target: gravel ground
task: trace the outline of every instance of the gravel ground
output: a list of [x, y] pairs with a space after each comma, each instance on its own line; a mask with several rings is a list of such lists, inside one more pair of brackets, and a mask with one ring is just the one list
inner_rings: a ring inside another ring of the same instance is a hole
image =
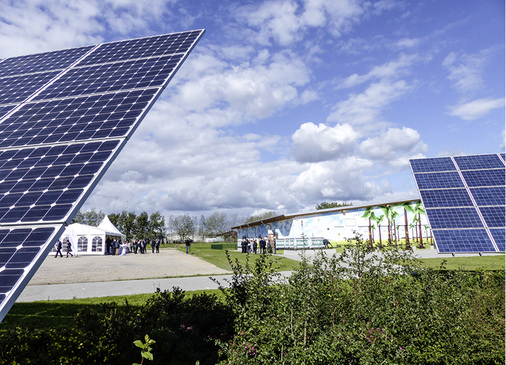
[[212, 275], [227, 274], [228, 272], [197, 257], [183, 253], [175, 249], [161, 249], [160, 253], [130, 254], [123, 256], [87, 256], [55, 258], [51, 255], [48, 256], [32, 278], [28, 285], [58, 284], [81, 283], [138, 279], [159, 278], [181, 276]]

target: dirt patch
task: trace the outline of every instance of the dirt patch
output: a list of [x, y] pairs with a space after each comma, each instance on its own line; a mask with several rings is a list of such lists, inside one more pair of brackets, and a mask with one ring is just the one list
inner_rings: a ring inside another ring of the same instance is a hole
[[48, 256], [27, 285], [58, 284], [94, 282], [141, 279], [171, 277], [178, 276], [213, 275], [225, 274], [230, 273], [193, 255], [188, 255], [175, 249], [161, 249], [160, 253], [130, 254], [123, 256], [87, 256], [55, 258], [51, 255]]

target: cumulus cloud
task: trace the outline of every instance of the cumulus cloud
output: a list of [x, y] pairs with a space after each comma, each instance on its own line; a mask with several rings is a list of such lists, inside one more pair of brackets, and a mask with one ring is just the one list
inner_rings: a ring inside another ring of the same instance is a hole
[[45, 1], [18, 0], [2, 8], [2, 19], [9, 19], [0, 23], [0, 57], [8, 57], [12, 56], [98, 43], [109, 40], [104, 38], [104, 34], [114, 37], [124, 37], [135, 31], [148, 34], [153, 32], [151, 27], [163, 17], [168, 17], [171, 13], [167, 8], [171, 2], [156, 1], [152, 2], [146, 2], [131, 0], [75, 0], [70, 2], [65, 0]]
[[366, 11], [366, 7], [353, 0], [327, 0], [311, 1], [307, 0], [300, 3], [296, 1], [282, 0], [265, 2], [257, 6], [245, 6], [237, 9], [237, 16], [250, 26], [259, 29], [256, 40], [262, 44], [269, 44], [273, 41], [283, 46], [287, 46], [301, 39], [305, 30], [311, 27], [318, 27], [327, 26], [332, 33], [336, 36], [349, 29], [360, 17]]
[[490, 98], [482, 98], [465, 103], [464, 103], [451, 107], [450, 115], [458, 117], [465, 120], [472, 120], [477, 119], [487, 114], [491, 111], [498, 108], [503, 108], [505, 104], [504, 98], [498, 98], [494, 99]]
[[408, 158], [427, 151], [427, 145], [421, 141], [419, 133], [414, 129], [406, 127], [401, 128], [389, 128], [376, 137], [371, 137], [361, 142], [359, 149], [361, 155], [371, 160], [382, 161], [396, 167], [407, 166]]
[[358, 137], [358, 133], [354, 131], [353, 127], [347, 124], [331, 127], [321, 123], [318, 125], [311, 123], [303, 123], [300, 127], [292, 136], [293, 146], [293, 150], [295, 158], [298, 162], [316, 162], [335, 159], [347, 154], [351, 152], [354, 148]]
[[365, 181], [363, 174], [363, 170], [373, 166], [371, 161], [354, 157], [350, 157], [334, 161], [327, 161], [308, 165], [305, 171], [299, 174], [295, 181], [290, 187], [300, 195], [302, 199], [309, 201], [336, 200], [343, 200], [347, 201], [360, 199], [365, 200], [370, 199], [382, 193], [382, 189], [378, 184], [373, 181]]
[[391, 103], [399, 98], [410, 90], [410, 86], [403, 80], [393, 82], [386, 80], [382, 80], [368, 86], [366, 90], [362, 93], [356, 94], [352, 94], [345, 100], [339, 102], [334, 106], [333, 111], [328, 117], [326, 121], [333, 121], [341, 123], [347, 123], [353, 125], [362, 125], [374, 123], [382, 110]]
[[[184, 73], [190, 78], [183, 84], [172, 89], [172, 102], [188, 112], [197, 114], [190, 118], [203, 122], [206, 121], [217, 126], [223, 126], [227, 124], [239, 124], [254, 118], [264, 118], [271, 115], [282, 107], [289, 103], [301, 103], [314, 100], [314, 94], [303, 94], [300, 99], [298, 88], [308, 83], [310, 79], [310, 71], [302, 60], [293, 55], [282, 53], [267, 57], [255, 64], [243, 63], [232, 66], [220, 62], [210, 49], [210, 55], [199, 56], [195, 62], [189, 61], [188, 69], [197, 68], [197, 73], [188, 72]], [[212, 66], [204, 73], [201, 58], [212, 61]]]

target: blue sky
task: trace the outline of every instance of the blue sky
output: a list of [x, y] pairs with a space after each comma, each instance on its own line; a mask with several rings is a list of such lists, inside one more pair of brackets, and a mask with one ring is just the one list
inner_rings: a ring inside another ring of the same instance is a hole
[[205, 28], [205, 35], [88, 200], [85, 206], [109, 213], [125, 210], [161, 212], [167, 216], [186, 213], [199, 216], [219, 212], [241, 217], [273, 210], [281, 214], [311, 210], [321, 201], [344, 201], [359, 204], [419, 197], [408, 164], [409, 158], [504, 152], [505, 10], [503, 0], [395, 1], [311, 0], [303, 1], [178, 1], [106, 0], [4, 1], [0, 18], [0, 58], [157, 34]]

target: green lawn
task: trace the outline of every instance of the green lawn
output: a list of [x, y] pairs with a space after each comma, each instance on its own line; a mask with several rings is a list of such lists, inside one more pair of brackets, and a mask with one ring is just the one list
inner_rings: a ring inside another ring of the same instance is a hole
[[505, 255], [492, 255], [490, 256], [455, 257], [435, 258], [425, 259], [421, 260], [422, 267], [436, 269], [440, 267], [443, 261], [446, 261], [445, 267], [451, 270], [455, 270], [459, 269], [464, 270], [481, 270], [479, 269], [488, 270], [505, 270]]
[[[235, 244], [225, 243], [195, 243], [191, 245], [190, 254], [196, 256], [225, 270], [231, 271], [231, 267], [227, 259], [226, 250], [228, 250], [230, 256], [233, 261], [237, 260], [244, 266], [249, 259], [252, 264], [261, 255], [249, 254], [245, 254], [238, 251]], [[299, 266], [299, 262], [297, 261], [282, 257], [272, 255], [271, 260], [275, 261], [274, 266], [278, 271], [291, 271], [295, 269]], [[186, 248], [182, 245], [176, 248], [185, 253]], [[277, 252], [282, 254], [282, 251]]]

